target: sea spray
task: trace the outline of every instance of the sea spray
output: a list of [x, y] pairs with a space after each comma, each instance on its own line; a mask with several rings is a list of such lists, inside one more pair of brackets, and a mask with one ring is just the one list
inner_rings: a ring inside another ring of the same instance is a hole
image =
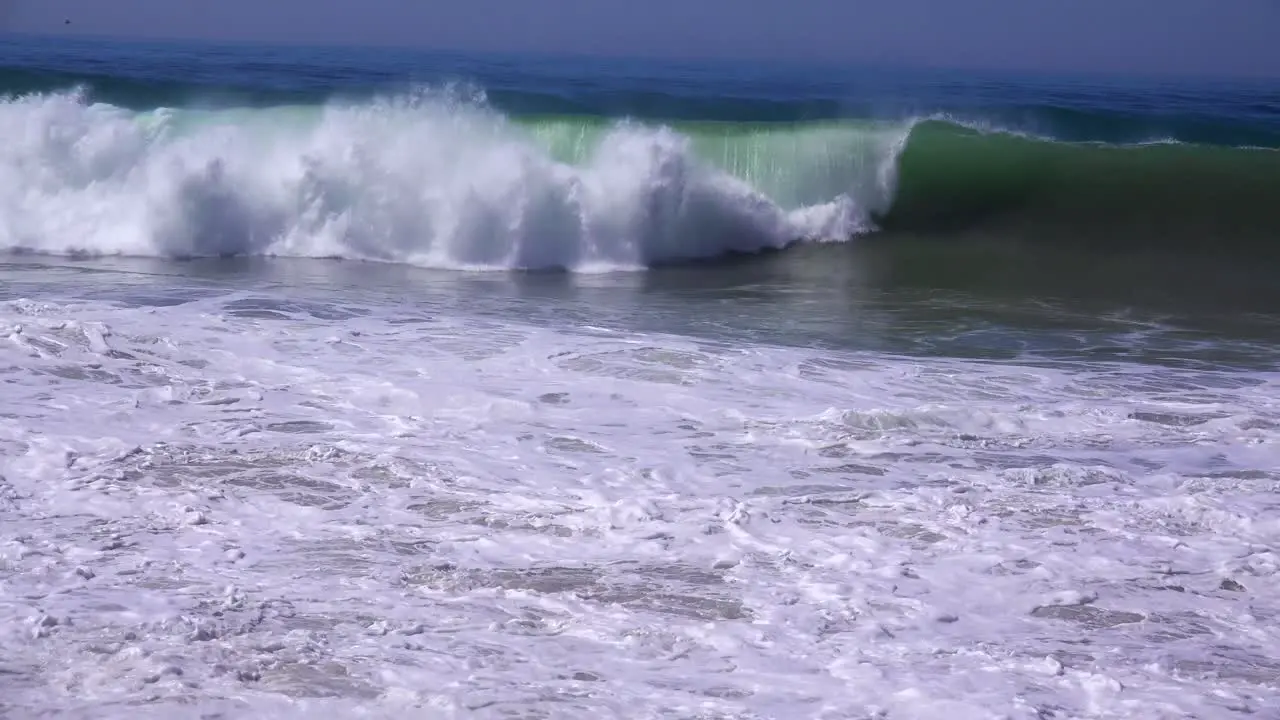
[[[446, 92], [424, 92], [375, 101], [314, 107], [216, 111], [170, 109], [141, 113], [89, 102], [79, 93], [37, 94], [0, 104], [0, 133], [11, 139], [0, 151], [0, 247], [50, 253], [198, 256], [247, 254], [354, 258], [473, 269], [549, 268], [639, 268], [662, 262], [783, 247], [798, 240], [845, 240], [871, 229], [867, 214], [886, 202], [880, 185], [896, 139], [892, 129], [832, 128], [691, 135], [669, 126], [620, 121], [594, 127], [572, 119], [517, 123], [479, 102]], [[569, 148], [562, 140], [576, 133], [580, 142]]]

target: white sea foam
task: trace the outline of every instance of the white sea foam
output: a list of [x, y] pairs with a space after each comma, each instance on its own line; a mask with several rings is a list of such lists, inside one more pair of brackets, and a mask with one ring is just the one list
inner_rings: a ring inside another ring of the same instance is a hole
[[[250, 254], [383, 260], [437, 267], [488, 269], [560, 267], [579, 270], [637, 268], [660, 262], [782, 247], [799, 240], [844, 240], [870, 229], [869, 212], [884, 208], [892, 182], [893, 161], [906, 129], [822, 131], [743, 147], [725, 145], [718, 163], [699, 156], [690, 137], [666, 127], [621, 122], [596, 137], [576, 158], [557, 158], [536, 128], [520, 127], [478, 102], [442, 90], [360, 104], [222, 111], [164, 110], [141, 114], [87, 101], [77, 93], [27, 96], [0, 102], [0, 249], [66, 254], [161, 256]], [[832, 166], [859, 161], [833, 176]]]
[[1223, 718], [1280, 708], [1280, 473], [1280, 379], [1276, 375], [1107, 365], [1060, 369], [783, 348], [500, 321], [294, 289], [289, 296], [240, 292], [159, 308], [54, 297], [0, 303], [0, 709], [10, 717], [302, 717], [811, 718]]

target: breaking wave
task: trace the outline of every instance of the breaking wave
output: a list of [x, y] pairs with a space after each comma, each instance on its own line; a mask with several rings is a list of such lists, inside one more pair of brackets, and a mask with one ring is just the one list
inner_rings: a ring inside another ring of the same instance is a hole
[[137, 110], [94, 101], [81, 92], [39, 92], [0, 101], [0, 250], [56, 254], [167, 256], [260, 255], [351, 258], [463, 269], [637, 269], [670, 262], [784, 248], [796, 242], [843, 242], [871, 232], [1073, 234], [1120, 232], [1133, 236], [1216, 238], [1273, 234], [1280, 225], [1280, 157], [1273, 151], [1172, 144], [1121, 146], [1056, 142], [942, 120], [765, 123], [699, 122], [658, 123], [571, 116], [508, 116], [488, 105], [483, 96], [448, 87], [368, 100], [266, 107]]

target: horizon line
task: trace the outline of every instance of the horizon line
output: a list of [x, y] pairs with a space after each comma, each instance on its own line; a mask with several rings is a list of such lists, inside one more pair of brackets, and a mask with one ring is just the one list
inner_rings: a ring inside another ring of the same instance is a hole
[[257, 38], [214, 38], [179, 35], [160, 36], [152, 35], [134, 36], [73, 31], [67, 34], [55, 34], [47, 32], [0, 30], [0, 43], [7, 38], [111, 44], [147, 44], [288, 49], [304, 49], [320, 51], [397, 51], [478, 58], [538, 57], [543, 59], [588, 60], [666, 64], [772, 64], [796, 67], [834, 67], [849, 69], [1019, 75], [1037, 78], [1155, 81], [1258, 83], [1280, 85], [1280, 75], [1260, 74], [1186, 73], [1089, 69], [1060, 69], [1025, 67], [997, 67], [981, 64], [946, 64], [930, 62], [890, 61], [885, 59], [741, 55], [734, 54], [702, 55], [669, 54], [655, 55], [599, 51], [469, 49], [445, 45], [413, 45], [395, 42], [374, 44], [337, 41], [268, 40]]

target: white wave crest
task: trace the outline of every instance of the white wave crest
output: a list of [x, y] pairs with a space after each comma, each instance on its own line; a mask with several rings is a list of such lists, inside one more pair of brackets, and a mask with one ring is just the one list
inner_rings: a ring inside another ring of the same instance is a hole
[[[20, 97], [0, 105], [0, 250], [63, 254], [164, 256], [265, 255], [350, 258], [468, 269], [563, 268], [576, 270], [642, 268], [655, 263], [782, 247], [798, 240], [843, 240], [872, 229], [868, 213], [884, 203], [892, 183], [890, 168], [908, 127], [878, 141], [863, 174], [819, 201], [787, 207], [767, 194], [769, 182], [710, 163], [694, 151], [692, 138], [672, 129], [618, 121], [573, 163], [558, 159], [525, 128], [480, 103], [460, 100], [446, 92], [430, 92], [361, 104], [223, 111], [165, 110], [141, 113], [89, 102], [75, 92]], [[804, 168], [780, 166], [776, 155], [750, 167], [769, 170], [774, 185], [804, 175]], [[812, 164], [833, 161], [820, 156], [794, 159]]]

